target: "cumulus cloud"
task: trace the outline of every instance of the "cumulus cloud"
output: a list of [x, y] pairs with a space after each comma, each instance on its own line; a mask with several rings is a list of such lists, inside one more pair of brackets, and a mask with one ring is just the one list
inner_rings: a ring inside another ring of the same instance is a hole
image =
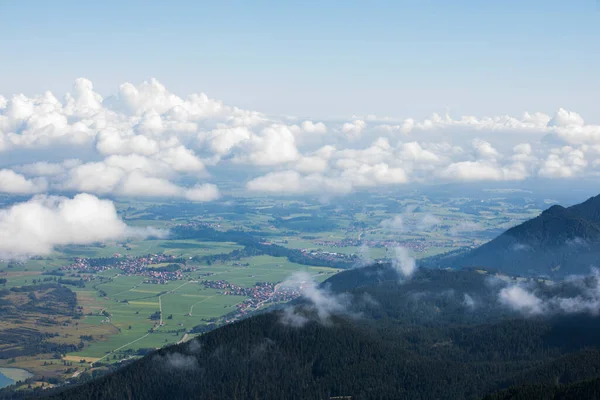
[[579, 114], [560, 108], [555, 114], [552, 119], [548, 121], [547, 126], [550, 127], [559, 127], [580, 126], [584, 126], [584, 120]]
[[281, 194], [301, 194], [332, 193], [343, 194], [351, 192], [352, 186], [346, 182], [340, 181], [317, 174], [303, 175], [290, 169], [289, 171], [275, 172], [256, 178], [248, 182], [246, 186], [249, 191], [274, 193]]
[[367, 125], [365, 121], [361, 120], [354, 120], [354, 121], [342, 124], [341, 131], [350, 139], [355, 139], [359, 137]]
[[8, 208], [0, 210], [0, 253], [5, 257], [19, 257], [29, 255], [48, 254], [52, 252], [55, 246], [73, 244], [87, 244], [123, 238], [134, 235], [151, 235], [159, 232], [130, 229], [118, 216], [114, 204], [108, 200], [102, 200], [90, 194], [79, 194], [72, 198], [39, 195], [26, 202], [14, 204]]
[[564, 147], [552, 149], [550, 153], [542, 164], [539, 172], [540, 176], [552, 178], [563, 178], [575, 176], [575, 175], [584, 170], [588, 163], [586, 159], [585, 160], [584, 148], [577, 149], [570, 146], [564, 146]]
[[474, 139], [472, 143], [475, 150], [476, 155], [480, 158], [494, 160], [500, 157], [500, 153], [489, 143], [485, 141], [478, 139]]
[[123, 83], [114, 94], [105, 98], [97, 93], [89, 80], [80, 77], [62, 100], [49, 92], [29, 97], [24, 95], [0, 96], [0, 168], [2, 175], [0, 190], [11, 193], [78, 191], [126, 196], [162, 196], [204, 199], [218, 197], [197, 194], [196, 185], [210, 184], [211, 176], [223, 176], [229, 168], [244, 168], [246, 178], [238, 184], [253, 192], [339, 195], [364, 188], [402, 185], [413, 182], [458, 181], [504, 181], [543, 178], [569, 178], [599, 173], [600, 162], [595, 161], [600, 150], [600, 126], [586, 123], [582, 116], [571, 110], [559, 109], [552, 115], [539, 112], [485, 117], [438, 115], [423, 119], [409, 118], [402, 120], [372, 116], [354, 116], [345, 121], [318, 121], [272, 116], [227, 105], [200, 92], [181, 97], [171, 92], [155, 78], [140, 84]]
[[198, 138], [200, 145], [206, 144], [212, 152], [218, 155], [224, 155], [229, 153], [236, 145], [249, 139], [252, 135], [252, 133], [248, 127], [238, 126], [233, 127], [223, 127], [215, 129], [210, 132], [206, 133], [205, 132], [199, 133]]
[[200, 184], [186, 190], [184, 195], [186, 199], [193, 201], [200, 202], [211, 201], [219, 199], [221, 195], [217, 186], [213, 184]]
[[211, 201], [221, 198], [218, 187], [213, 184], [198, 184], [190, 188], [179, 186], [168, 179], [171, 173], [169, 167], [161, 163], [157, 163], [142, 156], [134, 155], [127, 156], [111, 156], [103, 162], [95, 162], [78, 165], [69, 170], [61, 187], [63, 189], [100, 194], [115, 194], [120, 196], [141, 197], [171, 197], [185, 199], [198, 202]]
[[42, 177], [45, 176], [54, 176], [62, 174], [66, 172], [69, 168], [73, 168], [81, 163], [81, 161], [77, 159], [67, 159], [60, 163], [52, 163], [43, 161], [27, 164], [22, 165], [15, 167], [15, 171], [19, 172], [25, 175]]
[[0, 169], [0, 192], [16, 194], [26, 194], [39, 193], [45, 191], [47, 188], [47, 183], [44, 178], [28, 179], [24, 176], [9, 169]]
[[298, 125], [294, 125], [290, 127], [291, 131], [295, 133], [297, 136], [301, 137], [307, 134], [312, 134], [321, 135], [327, 133], [328, 130], [326, 125], [321, 122], [315, 123], [309, 120], [307, 120]]
[[280, 164], [297, 160], [300, 155], [295, 144], [295, 138], [289, 127], [281, 125], [273, 125], [262, 130], [260, 134], [251, 136], [248, 140], [243, 142], [244, 146], [240, 147], [240, 156], [235, 159], [239, 162], [248, 163], [260, 166], [270, 166]]

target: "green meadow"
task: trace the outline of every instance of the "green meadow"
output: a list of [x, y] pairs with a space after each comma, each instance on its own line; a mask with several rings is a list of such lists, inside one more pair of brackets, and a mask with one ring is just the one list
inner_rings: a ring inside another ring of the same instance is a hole
[[[252, 287], [258, 282], [267, 281], [277, 283], [284, 280], [296, 271], [305, 271], [314, 276], [317, 281], [323, 281], [339, 270], [323, 267], [313, 267], [292, 263], [285, 258], [265, 256], [242, 258], [239, 262], [200, 266], [184, 280], [160, 284], [143, 283], [146, 278], [139, 276], [123, 276], [120, 270], [107, 270], [98, 275], [112, 279], [101, 283], [97, 280], [86, 283], [86, 289], [77, 290], [88, 309], [82, 323], [93, 325], [112, 324], [117, 330], [117, 334], [96, 338], [81, 351], [69, 354], [71, 356], [101, 358], [112, 352], [120, 353], [128, 349], [153, 348], [180, 341], [185, 333], [196, 326], [205, 324], [211, 319], [217, 318], [236, 310], [236, 305], [247, 298], [241, 296], [225, 295], [218, 290], [204, 287], [200, 282], [205, 279], [212, 280], [223, 280], [245, 287]], [[162, 306], [163, 325], [158, 327], [158, 321], [149, 319], [151, 315], [159, 310]], [[106, 358], [112, 362], [112, 355]], [[211, 276], [203, 276], [209, 272]], [[103, 298], [101, 292], [107, 294]]]

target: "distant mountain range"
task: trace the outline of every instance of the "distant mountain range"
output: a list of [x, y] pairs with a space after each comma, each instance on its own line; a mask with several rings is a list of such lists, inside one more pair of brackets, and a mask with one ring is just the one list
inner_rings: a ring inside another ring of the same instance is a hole
[[554, 205], [536, 217], [510, 229], [491, 241], [469, 252], [439, 257], [430, 262], [431, 266], [472, 267], [492, 268], [506, 273], [524, 275], [542, 275], [558, 277], [589, 272], [592, 266], [600, 266], [600, 194], [582, 203], [566, 208], [559, 205]]

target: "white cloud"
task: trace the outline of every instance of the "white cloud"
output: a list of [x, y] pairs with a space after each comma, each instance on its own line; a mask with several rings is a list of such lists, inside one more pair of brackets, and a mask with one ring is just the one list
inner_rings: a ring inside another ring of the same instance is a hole
[[187, 370], [194, 369], [198, 367], [198, 363], [196, 357], [192, 355], [188, 355], [176, 352], [172, 352], [164, 355], [157, 354], [152, 357], [153, 361], [166, 369], [170, 369]]
[[355, 139], [359, 137], [367, 125], [365, 121], [361, 120], [354, 120], [354, 121], [342, 124], [341, 131], [350, 139]]
[[399, 184], [406, 183], [408, 179], [406, 172], [401, 168], [390, 167], [390, 166], [384, 163], [380, 163], [373, 166], [364, 164], [352, 169], [348, 169], [343, 172], [342, 176], [354, 183], [355, 186], [363, 186], [365, 187], [381, 185]]
[[300, 156], [295, 144], [295, 138], [289, 127], [282, 125], [273, 125], [262, 130], [259, 135], [252, 135], [247, 141], [241, 142], [245, 145], [241, 150], [242, 154], [238, 158], [238, 162], [246, 162], [260, 166], [272, 166], [297, 160]]
[[449, 231], [451, 235], [456, 235], [463, 232], [471, 232], [481, 230], [482, 228], [481, 224], [477, 223], [478, 222], [466, 221], [462, 221], [452, 227]]
[[181, 188], [165, 179], [153, 177], [149, 177], [137, 171], [131, 172], [133, 173], [128, 174], [120, 181], [117, 189], [117, 193], [125, 196], [136, 197], [177, 197], [181, 195]]
[[495, 165], [485, 161], [462, 161], [460, 162], [453, 163], [448, 166], [440, 173], [440, 177], [453, 180], [462, 181], [483, 181], [481, 180], [495, 181], [504, 179], [504, 172]]
[[68, 171], [67, 177], [63, 185], [63, 189], [102, 194], [113, 192], [125, 174], [121, 168], [110, 166], [102, 162], [94, 162], [77, 166]]
[[93, 195], [85, 194], [80, 194], [72, 198], [39, 195], [26, 202], [13, 205], [9, 208], [0, 210], [0, 253], [4, 257], [17, 257], [26, 255], [47, 254], [51, 252], [55, 246], [71, 244], [87, 244], [122, 238], [132, 235], [140, 235], [141, 231], [132, 230], [118, 217], [115, 207], [111, 201], [99, 199]]
[[295, 170], [301, 173], [308, 173], [306, 174], [315, 173], [322, 173], [326, 171], [328, 167], [328, 160], [322, 158], [317, 156], [304, 156], [299, 159], [295, 165]]
[[204, 164], [191, 150], [186, 148], [183, 146], [177, 146], [165, 150], [158, 155], [158, 159], [167, 163], [174, 171], [181, 172], [198, 172], [204, 170]]
[[200, 184], [184, 191], [184, 197], [190, 201], [201, 202], [213, 201], [219, 199], [221, 195], [217, 186], [213, 184]]
[[247, 127], [237, 126], [236, 127], [220, 128], [214, 130], [208, 133], [201, 133], [197, 136], [201, 144], [206, 143], [213, 152], [219, 155], [223, 155], [229, 153], [234, 146], [243, 141], [250, 139], [252, 132]]
[[433, 215], [429, 214], [424, 214], [417, 223], [417, 229], [424, 231], [428, 230], [435, 226], [440, 224], [443, 221], [437, 217]]
[[585, 158], [584, 150], [580, 149], [576, 149], [570, 146], [565, 146], [561, 148], [552, 149], [551, 152], [543, 163], [539, 171], [540, 176], [552, 178], [560, 178], [571, 177], [576, 175], [584, 170], [588, 163]]
[[392, 260], [392, 266], [398, 273], [402, 278], [410, 278], [417, 268], [415, 259], [412, 257], [407, 249], [403, 247], [396, 247], [394, 250], [394, 257]]
[[170, 170], [164, 165], [140, 156], [132, 155], [128, 156], [111, 156], [104, 162], [86, 163], [70, 169], [62, 189], [101, 194], [112, 194], [133, 197], [166, 197], [183, 198], [194, 201], [211, 201], [219, 198], [220, 194], [217, 186], [213, 184], [198, 184], [191, 188], [182, 187], [167, 179]]
[[404, 232], [405, 229], [403, 217], [401, 215], [397, 215], [393, 217], [394, 218], [384, 220], [380, 223], [380, 227], [386, 230], [394, 232]]
[[305, 134], [316, 134], [321, 135], [327, 133], [327, 128], [325, 124], [321, 122], [315, 123], [309, 120], [308, 120], [301, 123], [300, 126], [296, 125], [291, 126], [290, 128], [294, 133], [298, 135]]
[[[311, 275], [305, 272], [296, 272], [279, 285], [280, 290], [295, 290], [299, 291], [302, 297], [309, 302], [310, 308], [315, 311], [318, 319], [321, 323], [327, 324], [332, 314], [349, 314], [350, 297], [346, 294], [336, 294], [331, 292], [325, 288], [320, 287]], [[288, 307], [282, 318], [282, 323], [294, 326], [301, 326], [309, 320], [301, 314], [298, 314], [292, 307]]]
[[286, 194], [345, 194], [350, 192], [352, 188], [348, 183], [341, 181], [325, 177], [318, 174], [313, 174], [304, 176], [295, 171], [283, 171], [279, 172], [270, 173], [252, 180], [247, 183], [247, 189], [251, 191], [273, 193], [285, 195]]
[[578, 314], [585, 313], [597, 316], [600, 312], [600, 271], [592, 267], [591, 274], [584, 276], [573, 276], [560, 283], [561, 287], [563, 293], [569, 293], [568, 297], [559, 296], [548, 293], [544, 296], [538, 296], [531, 290], [519, 285], [511, 285], [500, 290], [499, 295], [499, 301], [509, 307], [515, 310], [523, 313], [532, 315], [539, 314]]
[[0, 169], [0, 193], [24, 194], [28, 194], [44, 192], [47, 188], [47, 183], [44, 178], [28, 179], [22, 175], [15, 172], [9, 169]]
[[500, 292], [499, 297], [500, 302], [513, 309], [528, 314], [539, 314], [544, 311], [542, 300], [534, 294], [519, 286], [511, 286], [502, 289]]
[[421, 145], [417, 142], [412, 142], [404, 143], [401, 148], [400, 157], [404, 160], [416, 162], [428, 163], [435, 164], [440, 162], [440, 157], [434, 153], [428, 150], [423, 149]]
[[72, 168], [80, 164], [82, 162], [77, 159], [68, 159], [60, 163], [52, 163], [44, 161], [37, 162], [29, 164], [26, 164], [15, 167], [15, 170], [26, 175], [41, 176], [53, 176], [65, 173], [68, 168]]
[[[352, 117], [348, 120], [326, 121], [268, 116], [257, 111], [235, 108], [199, 92], [180, 98], [155, 79], [136, 85], [124, 82], [115, 95], [104, 98], [97, 93], [89, 80], [81, 78], [76, 80], [70, 92], [61, 100], [49, 92], [34, 96], [17, 95], [0, 97], [0, 168], [24, 175], [21, 179], [5, 174], [3, 187], [28, 193], [44, 191], [77, 190], [103, 194], [154, 195], [159, 192], [177, 198], [189, 198], [187, 190], [196, 185], [203, 185], [210, 176], [224, 176], [230, 169], [244, 168], [247, 189], [273, 192], [274, 188], [291, 194], [312, 193], [343, 194], [360, 188], [406, 184], [411, 182], [430, 183], [440, 179], [456, 181], [503, 181], [542, 178], [566, 178], [597, 174], [600, 162], [594, 160], [600, 147], [600, 125], [588, 124], [577, 112], [560, 109], [553, 115], [542, 113], [525, 113], [518, 117], [505, 115], [485, 117], [437, 115], [421, 120], [413, 118], [397, 120], [369, 115]], [[132, 177], [139, 177], [151, 187], [132, 182]], [[78, 164], [66, 161], [78, 158]]]
[[463, 305], [469, 309], [473, 309], [476, 307], [476, 303], [475, 301], [469, 294], [465, 293], [464, 292], [463, 299]]
[[579, 114], [560, 108], [555, 114], [552, 119], [548, 121], [547, 126], [550, 127], [564, 127], [575, 126], [579, 127], [584, 125], [584, 120]]
[[478, 157], [484, 159], [495, 160], [500, 157], [500, 153], [489, 143], [485, 141], [478, 139], [474, 139], [472, 144]]

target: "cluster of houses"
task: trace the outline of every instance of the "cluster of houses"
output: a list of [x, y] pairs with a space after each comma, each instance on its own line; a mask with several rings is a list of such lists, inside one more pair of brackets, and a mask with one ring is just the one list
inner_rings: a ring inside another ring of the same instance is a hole
[[372, 240], [350, 239], [337, 240], [337, 241], [320, 240], [314, 241], [315, 245], [319, 246], [337, 248], [368, 246], [370, 248], [389, 248], [402, 247], [410, 249], [416, 252], [426, 252], [428, 248], [431, 244], [423, 240], [415, 241], [401, 242], [394, 240]]
[[172, 263], [176, 261], [176, 257], [172, 255], [162, 254], [151, 254], [146, 256], [134, 257], [124, 257], [120, 254], [115, 254], [109, 258], [76, 258], [72, 264], [61, 267], [60, 269], [66, 271], [75, 271], [96, 274], [109, 269], [118, 269], [122, 270], [124, 275], [131, 275], [146, 276], [149, 278], [144, 283], [157, 283], [164, 284], [170, 281], [183, 279], [183, 274], [181, 270], [177, 270], [171, 271], [163, 269], [159, 269], [148, 267], [151, 265]]
[[255, 286], [250, 288], [246, 288], [223, 280], [215, 281], [204, 280], [204, 281], [199, 282], [208, 288], [219, 289], [223, 290], [222, 294], [229, 295], [260, 297], [269, 297], [272, 295], [274, 288], [274, 284], [267, 282], [257, 282]]
[[[216, 228], [220, 228], [221, 225], [218, 223], [205, 222], [197, 221], [191, 221], [185, 223], [177, 224], [174, 226], [181, 227], [189, 227], [193, 228], [195, 227]], [[223, 218], [216, 218], [220, 220]]]
[[215, 281], [206, 281], [199, 282], [208, 288], [219, 289], [223, 290], [222, 294], [227, 295], [233, 295], [249, 297], [236, 305], [237, 309], [240, 314], [245, 314], [251, 311], [257, 310], [267, 302], [278, 302], [289, 301], [300, 296], [300, 291], [287, 288], [284, 290], [277, 290], [275, 284], [268, 282], [257, 282], [254, 287], [246, 288], [228, 282], [223, 280]]
[[307, 257], [317, 260], [322, 260], [332, 262], [357, 262], [360, 258], [355, 254], [348, 254], [333, 252], [320, 251], [309, 249], [301, 249], [302, 254]]

